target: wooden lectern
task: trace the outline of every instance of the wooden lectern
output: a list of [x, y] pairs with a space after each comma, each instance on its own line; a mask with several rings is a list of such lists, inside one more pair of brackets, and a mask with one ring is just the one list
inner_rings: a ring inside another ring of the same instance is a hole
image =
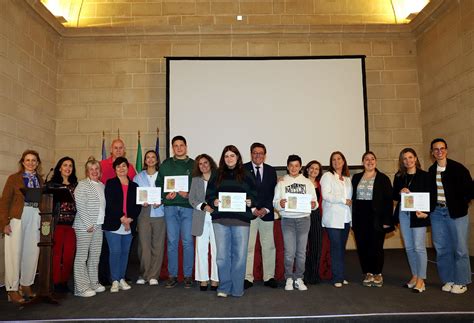
[[52, 271], [52, 248], [54, 243], [53, 239], [56, 219], [59, 215], [61, 202], [73, 202], [74, 199], [69, 189], [63, 186], [53, 187], [55, 186], [46, 186], [43, 190], [41, 199], [40, 208], [41, 223], [40, 226], [40, 241], [38, 245], [40, 249], [40, 253], [38, 266], [39, 274], [39, 288], [37, 296], [29, 303], [36, 303], [43, 302], [53, 304], [59, 304], [58, 300], [55, 299], [53, 294]]

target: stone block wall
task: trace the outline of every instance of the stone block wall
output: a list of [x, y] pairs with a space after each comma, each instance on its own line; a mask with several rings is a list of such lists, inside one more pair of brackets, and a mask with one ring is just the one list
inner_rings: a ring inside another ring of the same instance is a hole
[[2, 190], [7, 177], [18, 169], [18, 161], [23, 151], [28, 148], [37, 150], [43, 162], [43, 170], [45, 174], [55, 161], [55, 130], [57, 75], [58, 67], [57, 50], [60, 40], [59, 35], [45, 22], [25, 6], [22, 1], [10, 0], [1, 0], [0, 5], [0, 161], [0, 186]]

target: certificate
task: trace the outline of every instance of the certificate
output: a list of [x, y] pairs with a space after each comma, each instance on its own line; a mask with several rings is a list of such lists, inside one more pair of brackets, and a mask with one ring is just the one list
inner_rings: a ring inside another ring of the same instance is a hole
[[417, 211], [430, 212], [430, 193], [415, 193], [401, 193], [401, 211]]
[[311, 213], [311, 207], [312, 195], [310, 194], [306, 194], [286, 193], [285, 197], [287, 201], [285, 205], [285, 211], [288, 212]]
[[188, 186], [189, 180], [188, 176], [184, 175], [185, 176], [165, 176], [164, 179], [164, 192], [177, 192], [181, 191], [184, 192], [188, 192], [189, 190]]
[[219, 192], [218, 197], [219, 201], [218, 212], [246, 212], [246, 193]]
[[137, 187], [136, 202], [136, 204], [140, 204], [143, 205], [144, 203], [153, 204], [161, 204], [161, 188], [159, 187]]

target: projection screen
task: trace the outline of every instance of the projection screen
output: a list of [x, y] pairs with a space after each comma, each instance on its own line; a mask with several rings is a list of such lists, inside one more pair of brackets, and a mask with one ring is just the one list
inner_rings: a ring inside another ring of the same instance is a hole
[[365, 56], [338, 56], [334, 57], [210, 58], [167, 57], [167, 121], [168, 157], [171, 152], [171, 139], [177, 135], [182, 135], [187, 139], [189, 156], [193, 158], [202, 153], [210, 154], [218, 163], [224, 145], [234, 144], [239, 149], [245, 162], [250, 159], [249, 147], [254, 142], [264, 143], [268, 149], [266, 162], [276, 167], [285, 167], [288, 154], [300, 154], [304, 164], [315, 158], [327, 167], [331, 152], [338, 150], [343, 152], [350, 166], [361, 165], [361, 156], [368, 148], [367, 107], [365, 77]]

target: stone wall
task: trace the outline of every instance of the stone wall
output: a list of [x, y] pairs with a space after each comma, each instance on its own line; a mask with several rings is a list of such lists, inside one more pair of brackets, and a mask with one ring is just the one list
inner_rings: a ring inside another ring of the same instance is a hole
[[59, 35], [45, 22], [21, 1], [11, 0], [1, 0], [0, 5], [0, 161], [0, 189], [4, 186], [7, 176], [18, 169], [17, 163], [22, 152], [29, 147], [38, 151], [43, 162], [43, 170], [47, 170], [54, 164], [57, 74], [58, 67], [57, 50], [60, 40]]

